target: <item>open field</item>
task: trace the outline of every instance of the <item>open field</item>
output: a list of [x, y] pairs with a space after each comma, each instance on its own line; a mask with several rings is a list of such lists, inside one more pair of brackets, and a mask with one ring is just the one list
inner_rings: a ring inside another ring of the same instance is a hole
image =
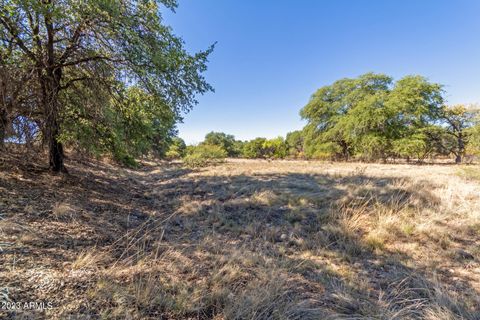
[[195, 170], [182, 169], [178, 164], [146, 163], [135, 171], [99, 162], [68, 160], [70, 176], [54, 175], [38, 165], [22, 165], [21, 159], [9, 158], [1, 161], [0, 184], [0, 288], [5, 302], [51, 302], [52, 308], [43, 311], [21, 310], [10, 312], [0, 310], [0, 316], [63, 319], [71, 316], [75, 319], [438, 319], [480, 319], [480, 168], [476, 166], [435, 165], [431, 166], [288, 161], [232, 160], [218, 166]]

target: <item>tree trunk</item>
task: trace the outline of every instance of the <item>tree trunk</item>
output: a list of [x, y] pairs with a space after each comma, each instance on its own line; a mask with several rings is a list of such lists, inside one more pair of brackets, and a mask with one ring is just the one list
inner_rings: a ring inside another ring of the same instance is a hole
[[48, 134], [47, 139], [49, 150], [49, 165], [51, 170], [55, 172], [67, 172], [67, 171], [64, 165], [64, 154], [63, 147], [62, 143], [58, 141], [60, 131], [58, 122], [57, 118], [58, 114], [52, 114], [51, 117], [47, 123], [47, 130]]
[[6, 129], [3, 124], [4, 123], [0, 123], [0, 151], [6, 150], [5, 149], [5, 143]]
[[340, 141], [340, 143], [342, 150], [342, 156], [344, 160], [348, 162], [349, 158], [348, 145], [345, 141]]
[[[45, 125], [46, 139], [49, 149], [49, 165], [51, 170], [55, 172], [67, 172], [64, 163], [64, 156], [63, 147], [59, 139], [60, 130], [59, 119], [59, 101], [58, 97], [61, 89], [62, 67], [57, 64], [54, 45], [55, 45], [55, 31], [53, 23], [52, 13], [48, 11], [45, 16], [45, 25], [47, 32], [46, 50], [47, 56], [46, 62], [45, 77], [41, 76], [41, 85], [43, 93], [43, 103], [45, 115]], [[46, 0], [45, 4], [51, 4], [52, 0]]]
[[464, 143], [463, 136], [460, 132], [457, 138], [458, 148], [458, 152], [456, 155], [455, 162], [456, 164], [460, 164], [462, 161], [462, 156], [463, 156], [465, 151], [465, 147]]
[[60, 126], [58, 121], [59, 109], [58, 93], [60, 88], [61, 69], [56, 69], [49, 72], [47, 72], [47, 77], [43, 78], [45, 91], [45, 98], [43, 102], [45, 115], [45, 126], [46, 140], [49, 150], [49, 165], [51, 170], [55, 172], [67, 172], [67, 171], [64, 165], [64, 155], [62, 143], [58, 140], [60, 132]]
[[0, 112], [0, 150], [4, 150], [5, 148], [5, 141], [8, 124], [7, 112], [6, 111], [2, 109]]
[[49, 127], [48, 145], [49, 147], [49, 165], [52, 171], [57, 172], [66, 172], [66, 169], [64, 165], [64, 158], [63, 145], [58, 140], [59, 131], [59, 127], [58, 123], [56, 119], [52, 119], [48, 125]]
[[459, 154], [457, 154], [455, 159], [455, 163], [458, 164], [460, 164], [462, 161], [462, 156]]

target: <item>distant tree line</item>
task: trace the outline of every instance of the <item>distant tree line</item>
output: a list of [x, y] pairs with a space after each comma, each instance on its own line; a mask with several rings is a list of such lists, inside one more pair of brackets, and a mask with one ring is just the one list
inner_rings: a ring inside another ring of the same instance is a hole
[[248, 141], [237, 141], [234, 136], [220, 132], [212, 132], [206, 135], [205, 140], [196, 147], [192, 146], [185, 149], [186, 153], [193, 154], [198, 147], [202, 154], [208, 153], [208, 146], [215, 146], [224, 151], [223, 155], [216, 150], [217, 156], [272, 159], [294, 158], [339, 160], [386, 161], [390, 159], [401, 159], [423, 161], [429, 157], [454, 157], [456, 163], [461, 163], [466, 155], [480, 155], [480, 115], [478, 107], [462, 105], [448, 106], [445, 103], [443, 87], [420, 76], [407, 76], [395, 82], [391, 77], [381, 74], [369, 73], [354, 79], [343, 79], [319, 89], [313, 94], [308, 103], [300, 112], [301, 117], [307, 121], [307, 125], [301, 130], [288, 133], [285, 138], [279, 137], [274, 139], [258, 138]]
[[462, 162], [465, 156], [479, 154], [480, 146], [479, 112], [475, 106], [460, 105], [446, 106], [443, 87], [420, 76], [409, 76], [396, 81], [386, 75], [369, 73], [353, 79], [343, 79], [317, 90], [299, 113], [307, 123], [303, 129], [274, 139], [258, 138], [248, 141], [237, 141], [233, 135], [211, 131], [198, 146], [187, 146], [176, 134], [176, 125], [196, 103], [195, 96], [213, 90], [203, 77], [212, 48], [193, 54], [188, 53], [181, 38], [174, 35], [169, 27], [164, 25], [160, 12], [161, 6], [173, 10], [176, 6], [176, 0], [125, 1], [58, 1], [4, 0], [0, 7], [0, 150], [6, 151], [6, 143], [47, 150], [46, 158], [52, 171], [65, 171], [64, 152], [66, 148], [92, 156], [109, 156], [120, 162], [133, 165], [138, 157], [148, 155], [171, 159], [182, 158], [194, 164], [229, 157], [276, 159], [293, 158], [342, 160], [385, 161], [399, 158], [418, 161], [431, 157], [454, 157], [457, 163]]

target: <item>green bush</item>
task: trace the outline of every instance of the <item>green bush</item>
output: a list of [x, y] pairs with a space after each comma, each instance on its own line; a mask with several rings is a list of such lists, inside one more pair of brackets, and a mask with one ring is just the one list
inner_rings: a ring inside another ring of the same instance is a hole
[[264, 156], [263, 150], [263, 146], [267, 139], [263, 138], [256, 138], [245, 143], [243, 147], [243, 156], [246, 158], [263, 158]]
[[221, 146], [213, 145], [202, 144], [197, 146], [189, 146], [187, 149], [187, 154], [184, 158], [184, 164], [189, 167], [195, 168], [196, 167], [203, 167], [212, 164], [223, 162], [227, 155], [227, 153]]
[[263, 147], [264, 158], [282, 159], [286, 157], [287, 155], [287, 146], [283, 138], [282, 137], [278, 137], [278, 138], [268, 140], [264, 142]]
[[228, 157], [235, 157], [239, 155], [238, 151], [236, 148], [236, 141], [234, 135], [226, 134], [222, 132], [214, 132], [212, 131], [206, 135], [204, 141], [200, 144], [205, 145], [217, 146], [221, 148], [226, 152]]
[[290, 132], [286, 135], [286, 139], [285, 142], [287, 146], [288, 150], [288, 154], [290, 157], [297, 158], [302, 158], [304, 155], [304, 133], [301, 129], [296, 131]]
[[332, 142], [316, 142], [314, 139], [312, 142], [308, 141], [305, 148], [305, 154], [306, 158], [310, 159], [321, 160], [328, 160], [341, 159], [340, 152], [341, 154], [341, 149], [336, 143]]
[[252, 140], [245, 143], [243, 147], [243, 156], [247, 158], [267, 158], [282, 159], [287, 156], [288, 149], [287, 145], [282, 137], [277, 138], [268, 140], [264, 138], [257, 138]]
[[420, 134], [415, 134], [405, 138], [399, 139], [393, 142], [393, 151], [401, 157], [409, 159], [411, 158], [415, 158], [418, 160], [422, 160], [426, 155], [428, 151], [428, 146], [426, 141], [426, 137]]
[[186, 147], [185, 143], [182, 138], [177, 137], [173, 137], [171, 142], [165, 155], [165, 156], [168, 160], [179, 159], [185, 156], [186, 151]]
[[138, 167], [138, 163], [134, 157], [120, 149], [119, 150], [115, 150], [113, 153], [113, 159], [117, 162], [121, 164], [130, 168], [136, 168]]

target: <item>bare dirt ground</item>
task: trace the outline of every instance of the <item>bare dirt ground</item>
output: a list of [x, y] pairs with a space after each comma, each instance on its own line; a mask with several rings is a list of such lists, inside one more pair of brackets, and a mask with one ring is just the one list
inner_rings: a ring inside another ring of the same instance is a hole
[[69, 176], [53, 175], [38, 164], [25, 165], [21, 155], [0, 159], [0, 273], [0, 318], [41, 319], [380, 319], [480, 319], [480, 167], [361, 164], [294, 161], [260, 161], [232, 160], [220, 165], [196, 170], [183, 169], [179, 164], [144, 163], [140, 169], [132, 170], [96, 161], [68, 160]]

